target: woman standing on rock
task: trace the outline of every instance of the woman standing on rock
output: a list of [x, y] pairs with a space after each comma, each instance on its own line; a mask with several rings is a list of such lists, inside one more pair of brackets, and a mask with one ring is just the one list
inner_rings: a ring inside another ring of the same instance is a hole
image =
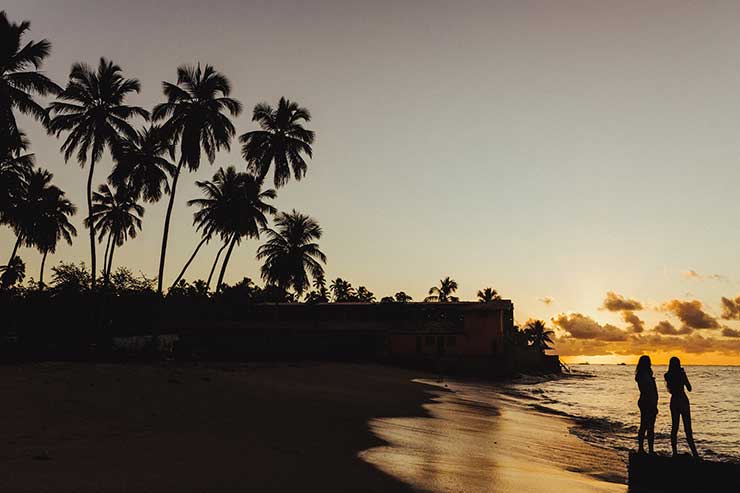
[[640, 393], [638, 404], [640, 411], [640, 425], [638, 435], [639, 449], [639, 453], [644, 453], [644, 441], [647, 433], [648, 447], [649, 454], [654, 454], [654, 430], [655, 422], [658, 411], [658, 394], [649, 356], [643, 355], [639, 358], [635, 373], [635, 377]]
[[690, 404], [688, 397], [684, 390], [685, 388], [691, 393], [692, 387], [680, 362], [679, 358], [673, 356], [669, 362], [669, 368], [664, 377], [671, 396], [670, 406], [672, 422], [671, 431], [671, 443], [673, 456], [677, 456], [677, 438], [679, 422], [679, 418], [683, 419], [684, 428], [687, 440], [693, 456], [698, 458], [698, 453], [694, 442], [691, 419]]

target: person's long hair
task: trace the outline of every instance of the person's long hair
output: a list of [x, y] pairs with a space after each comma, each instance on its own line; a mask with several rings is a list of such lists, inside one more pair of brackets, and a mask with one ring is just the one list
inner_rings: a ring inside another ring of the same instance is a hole
[[651, 366], [651, 361], [649, 355], [642, 355], [639, 359], [636, 367], [635, 374], [635, 380], [638, 381], [642, 374], [646, 374], [652, 377], [653, 373]]
[[674, 391], [680, 391], [683, 381], [681, 363], [679, 358], [674, 356], [670, 358], [668, 370], [664, 376], [669, 393], [674, 393]]

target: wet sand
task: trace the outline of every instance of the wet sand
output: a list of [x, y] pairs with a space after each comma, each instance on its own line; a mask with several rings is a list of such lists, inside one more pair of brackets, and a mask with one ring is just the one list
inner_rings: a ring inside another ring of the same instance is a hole
[[[595, 479], [585, 473], [619, 473], [608, 452], [589, 446], [568, 433], [568, 423], [560, 417], [542, 415], [501, 398], [487, 403], [465, 402], [464, 388], [454, 393], [419, 382], [434, 382], [422, 373], [371, 365], [326, 364], [169, 366], [165, 365], [107, 365], [49, 363], [0, 367], [0, 492], [19, 492], [278, 492], [535, 491], [625, 491], [626, 487]], [[592, 466], [601, 460], [607, 463], [598, 471]]]
[[391, 444], [362, 452], [363, 458], [421, 490], [440, 492], [584, 492], [627, 492], [624, 461], [616, 453], [589, 445], [570, 433], [569, 429], [575, 424], [565, 418], [536, 412], [524, 401], [502, 394], [491, 385], [448, 382], [447, 386], [453, 391], [439, 392], [433, 402], [424, 405], [430, 417], [422, 418], [382, 418], [371, 421], [373, 431]]

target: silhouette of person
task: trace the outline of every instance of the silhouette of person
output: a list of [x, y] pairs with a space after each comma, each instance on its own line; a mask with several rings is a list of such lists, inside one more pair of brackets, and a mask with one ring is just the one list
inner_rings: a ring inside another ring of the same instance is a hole
[[692, 387], [680, 362], [679, 358], [673, 356], [669, 361], [669, 366], [668, 371], [664, 375], [667, 387], [671, 395], [670, 408], [672, 421], [671, 432], [671, 443], [673, 456], [677, 456], [677, 438], [679, 422], [679, 418], [682, 418], [686, 437], [693, 456], [698, 458], [698, 453], [694, 442], [691, 419], [690, 403], [684, 389], [691, 391]]
[[658, 393], [651, 365], [651, 361], [648, 355], [642, 355], [639, 359], [636, 367], [635, 378], [640, 392], [640, 396], [638, 400], [638, 406], [640, 410], [640, 425], [638, 435], [639, 453], [644, 453], [644, 441], [647, 433], [648, 449], [650, 454], [654, 454], [654, 429], [656, 418], [658, 411]]

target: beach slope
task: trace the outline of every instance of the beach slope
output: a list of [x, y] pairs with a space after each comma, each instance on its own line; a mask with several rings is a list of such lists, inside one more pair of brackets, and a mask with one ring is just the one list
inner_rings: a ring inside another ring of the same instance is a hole
[[[304, 491], [347, 492], [466, 491], [625, 491], [623, 486], [595, 479], [580, 461], [567, 455], [576, 453], [604, 457], [604, 451], [591, 450], [568, 432], [565, 420], [502, 403], [497, 407], [459, 403], [460, 394], [413, 380], [430, 378], [424, 373], [372, 365], [330, 364], [260, 365], [232, 364], [183, 366], [45, 363], [0, 367], [0, 491], [12, 493], [67, 492], [287, 492]], [[561, 444], [560, 457], [553, 457], [536, 448], [539, 439]], [[436, 450], [436, 455], [410, 453], [420, 442]], [[397, 433], [399, 423], [419, 433]], [[479, 438], [470, 441], [471, 429]]]

